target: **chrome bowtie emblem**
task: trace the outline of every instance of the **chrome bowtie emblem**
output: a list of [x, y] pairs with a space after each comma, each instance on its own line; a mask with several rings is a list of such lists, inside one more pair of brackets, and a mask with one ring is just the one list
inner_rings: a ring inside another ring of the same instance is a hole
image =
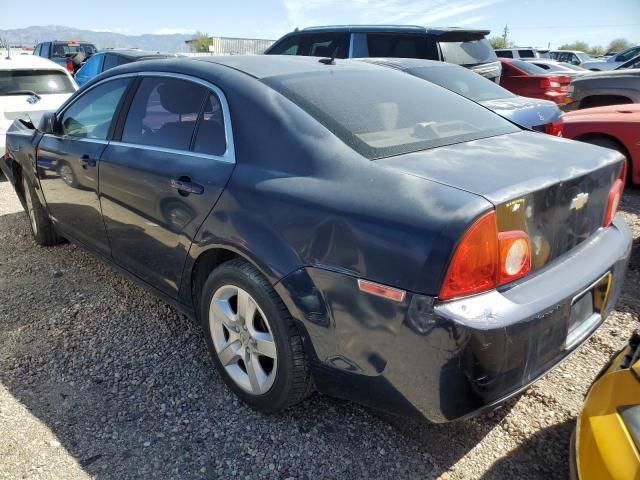
[[588, 201], [589, 195], [590, 194], [582, 192], [584, 193], [580, 193], [573, 198], [570, 203], [570, 209], [581, 210]]
[[39, 98], [35, 96], [29, 96], [26, 101], [30, 104], [36, 104], [39, 100]]

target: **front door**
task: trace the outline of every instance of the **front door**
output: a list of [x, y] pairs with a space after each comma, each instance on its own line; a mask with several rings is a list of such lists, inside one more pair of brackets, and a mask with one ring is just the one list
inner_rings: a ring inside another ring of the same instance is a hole
[[108, 133], [115, 113], [128, 84], [129, 79], [120, 79], [107, 82], [91, 89], [71, 103], [58, 117], [60, 132], [45, 135], [38, 146], [37, 165], [40, 184], [51, 215], [62, 233], [107, 255], [110, 251], [98, 198], [100, 158], [107, 145]]
[[103, 153], [100, 174], [101, 204], [114, 259], [118, 264], [170, 296], [177, 297], [184, 263], [193, 238], [220, 195], [234, 167], [233, 147], [226, 103], [220, 90], [187, 80], [152, 74], [141, 79], [120, 132], [116, 132], [114, 138], [122, 137], [120, 141], [112, 141]]

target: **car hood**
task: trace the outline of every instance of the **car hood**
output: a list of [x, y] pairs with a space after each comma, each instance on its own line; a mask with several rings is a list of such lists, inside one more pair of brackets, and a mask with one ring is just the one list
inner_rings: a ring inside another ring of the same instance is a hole
[[574, 78], [574, 82], [584, 81], [595, 78], [599, 78], [636, 77], [640, 76], [640, 69], [626, 69], [622, 70], [595, 71]]
[[558, 120], [561, 116], [561, 112], [555, 103], [547, 100], [537, 99], [519, 96], [504, 98], [478, 102], [500, 115], [521, 126], [526, 128], [530, 128], [539, 125], [543, 125]]
[[577, 110], [569, 113], [564, 114], [563, 119], [566, 123], [577, 122], [607, 121], [608, 122], [637, 122], [640, 128], [640, 104], [624, 104], [622, 105], [615, 105]]
[[621, 160], [621, 155], [617, 152], [588, 144], [532, 132], [518, 132], [392, 157], [376, 160], [376, 164], [386, 168], [440, 183], [479, 195], [497, 205], [526, 193], [538, 191], [567, 180], [576, 178]]
[[36, 126], [44, 113], [55, 111], [70, 97], [70, 93], [63, 94], [42, 94], [40, 100], [33, 104], [28, 101], [32, 96], [26, 95], [22, 95], [0, 96], [0, 131], [6, 131], [13, 121], [17, 119], [31, 120]]

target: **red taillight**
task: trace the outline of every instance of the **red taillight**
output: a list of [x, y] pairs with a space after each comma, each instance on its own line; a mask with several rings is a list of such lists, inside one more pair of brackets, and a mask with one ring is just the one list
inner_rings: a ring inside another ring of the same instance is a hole
[[439, 298], [445, 300], [460, 296], [476, 293], [487, 290], [525, 275], [530, 271], [531, 262], [529, 237], [525, 232], [521, 231], [498, 232], [495, 211], [490, 211], [478, 219], [466, 232], [457, 246], [441, 287]]
[[555, 136], [562, 136], [563, 124], [563, 122], [561, 118], [560, 120], [546, 124], [544, 126], [545, 132], [548, 134]]
[[67, 59], [65, 63], [65, 67], [68, 72], [72, 74], [74, 74], [74, 69], [72, 61], [69, 59]]
[[624, 183], [622, 179], [617, 179], [614, 183], [609, 192], [608, 197], [607, 205], [603, 222], [603, 227], [608, 227], [612, 222], [619, 205], [619, 203], [623, 193]]

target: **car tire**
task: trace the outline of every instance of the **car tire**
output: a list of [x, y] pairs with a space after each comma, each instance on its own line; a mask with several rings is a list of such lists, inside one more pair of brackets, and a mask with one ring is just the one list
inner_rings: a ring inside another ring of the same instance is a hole
[[29, 221], [33, 236], [36, 243], [42, 246], [50, 246], [58, 244], [62, 242], [63, 238], [58, 235], [45, 209], [40, 202], [30, 181], [23, 174], [22, 182], [23, 205]]
[[250, 406], [264, 413], [272, 413], [281, 411], [303, 400], [309, 394], [311, 382], [308, 361], [304, 351], [303, 340], [288, 310], [267, 279], [253, 266], [242, 259], [235, 259], [223, 263], [210, 274], [204, 285], [200, 299], [200, 317], [207, 345], [215, 367], [226, 384], [237, 396]]
[[626, 150], [622, 144], [615, 140], [611, 138], [601, 137], [596, 137], [585, 140], [586, 142], [603, 147], [618, 151], [621, 154], [627, 159], [627, 172], [625, 182], [627, 185], [631, 185], [632, 171], [632, 167], [631, 160]]

